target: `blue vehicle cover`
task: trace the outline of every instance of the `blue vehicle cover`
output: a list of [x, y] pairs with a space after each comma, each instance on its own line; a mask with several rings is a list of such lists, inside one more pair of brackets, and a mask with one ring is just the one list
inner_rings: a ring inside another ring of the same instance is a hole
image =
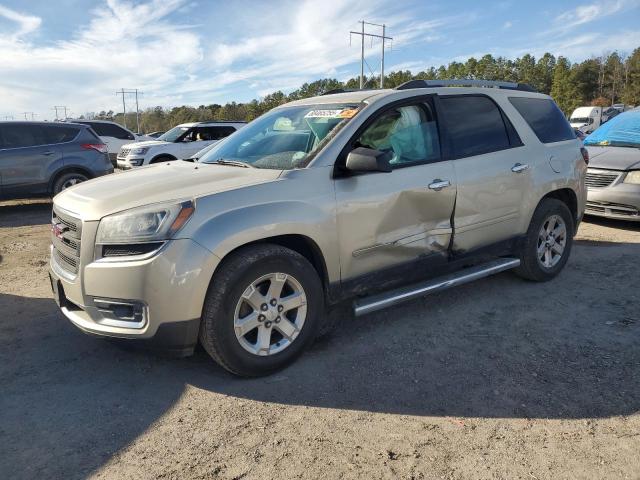
[[618, 115], [601, 126], [583, 140], [585, 145], [603, 145], [622, 146], [635, 145], [640, 146], [640, 109], [635, 109]]

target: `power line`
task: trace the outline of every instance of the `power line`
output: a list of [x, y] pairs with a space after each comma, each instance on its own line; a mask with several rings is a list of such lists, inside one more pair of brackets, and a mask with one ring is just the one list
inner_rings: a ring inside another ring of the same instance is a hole
[[29, 115], [31, 116], [31, 120], [33, 121], [35, 116], [37, 116], [37, 114], [33, 112], [22, 112], [25, 118], [25, 120], [28, 120], [27, 116]]
[[[364, 75], [365, 53], [364, 43], [365, 37], [369, 37], [373, 43], [373, 38], [377, 38], [381, 39], [382, 48], [381, 53], [381, 63], [380, 84], [380, 88], [383, 88], [384, 84], [384, 71], [385, 49], [385, 40], [393, 40], [393, 38], [386, 35], [386, 24], [379, 24], [363, 21], [357, 22], [361, 24], [361, 31], [358, 32], [354, 31], [350, 31], [350, 39], [352, 35], [357, 35], [361, 36], [361, 62], [360, 85], [360, 89], [364, 89]], [[365, 32], [365, 25], [377, 26], [382, 28], [382, 35], [379, 35]]]
[[116, 92], [117, 95], [122, 95], [123, 109], [123, 121], [125, 129], [126, 127], [126, 111], [125, 94], [135, 94], [136, 110], [136, 116], [137, 132], [140, 132], [139, 110], [138, 101], [138, 94], [144, 93], [136, 89], [132, 89], [126, 90], [123, 88]]

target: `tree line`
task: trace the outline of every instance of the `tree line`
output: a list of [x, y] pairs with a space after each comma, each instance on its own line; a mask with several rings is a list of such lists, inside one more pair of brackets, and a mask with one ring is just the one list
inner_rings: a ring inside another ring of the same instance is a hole
[[[465, 62], [453, 62], [446, 66], [433, 67], [415, 74], [407, 70], [390, 72], [385, 77], [385, 87], [392, 88], [412, 79], [481, 79], [509, 81], [529, 84], [540, 92], [551, 95], [567, 116], [577, 107], [585, 105], [608, 106], [618, 103], [640, 106], [640, 48], [636, 48], [631, 55], [626, 57], [616, 52], [574, 63], [562, 56], [557, 57], [547, 52], [538, 59], [528, 54], [514, 60], [486, 55], [479, 59], [471, 57]], [[305, 83], [299, 88], [287, 94], [277, 91], [246, 103], [230, 102], [223, 105], [216, 104], [167, 108], [158, 106], [140, 111], [140, 129], [145, 132], [167, 130], [180, 123], [200, 121], [223, 120], [249, 121], [277, 106], [290, 101], [318, 95], [337, 88], [359, 89], [359, 76], [344, 82], [331, 78]], [[88, 114], [83, 118], [113, 120], [123, 125], [123, 114], [103, 111]], [[365, 77], [365, 88], [374, 88], [378, 87], [379, 77]], [[130, 128], [136, 125], [136, 113], [127, 113], [126, 122]]]

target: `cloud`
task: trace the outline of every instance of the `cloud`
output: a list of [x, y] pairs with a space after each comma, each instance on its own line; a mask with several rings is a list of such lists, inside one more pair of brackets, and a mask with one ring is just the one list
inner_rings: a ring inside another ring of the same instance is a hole
[[0, 5], [0, 16], [5, 18], [18, 24], [18, 30], [10, 37], [15, 40], [22, 36], [30, 33], [38, 29], [41, 24], [41, 18], [38, 17], [20, 13], [7, 7]]
[[[453, 26], [458, 27], [469, 21], [469, 15], [435, 18], [428, 21], [418, 21], [405, 9], [389, 9], [389, 3], [381, 0], [333, 0], [330, 5], [314, 1], [304, 1], [291, 11], [281, 11], [276, 23], [268, 16], [262, 21], [260, 11], [254, 15], [258, 22], [252, 26], [252, 31], [264, 33], [250, 36], [239, 41], [217, 43], [211, 50], [211, 54], [208, 58], [214, 66], [222, 70], [216, 77], [216, 82], [223, 85], [235, 82], [244, 82], [261, 92], [294, 88], [306, 80], [329, 76], [336, 77], [341, 68], [360, 61], [360, 36], [351, 35], [351, 49], [348, 44], [350, 31], [360, 32], [361, 26], [352, 19], [366, 18], [374, 22], [379, 18], [384, 18], [388, 26], [385, 34], [393, 37], [393, 41], [387, 42], [387, 50], [400, 51], [418, 43], [428, 43], [438, 40], [442, 32]], [[375, 74], [379, 73], [380, 40], [367, 38], [365, 42], [365, 55]], [[380, 35], [383, 30], [379, 27], [367, 25], [366, 32]], [[372, 74], [366, 66], [367, 75]], [[193, 85], [195, 89], [203, 86]]]
[[[42, 45], [36, 44], [29, 36], [36, 24], [32, 17], [11, 13], [12, 19], [21, 18], [20, 37], [0, 38], [0, 48], [3, 60], [3, 74], [0, 80], [0, 93], [3, 99], [3, 110], [15, 112], [25, 110], [48, 111], [53, 103], [70, 105], [75, 116], [90, 110], [110, 109], [117, 105], [116, 90], [121, 87], [141, 87], [150, 93], [170, 90], [173, 85], [183, 77], [188, 78], [191, 68], [203, 59], [199, 37], [187, 26], [172, 23], [169, 19], [173, 13], [184, 4], [183, 0], [156, 0], [142, 4], [118, 0], [110, 0], [91, 12], [89, 23], [72, 35], [70, 39]], [[0, 14], [8, 17], [3, 7]]]
[[510, 29], [513, 25], [514, 24], [510, 21], [505, 21], [502, 27], [503, 31], [504, 30]]
[[624, 9], [639, 5], [636, 0], [622, 0], [608, 1], [604, 0], [596, 3], [585, 5], [581, 5], [572, 10], [566, 11], [556, 17], [554, 23], [561, 28], [568, 29], [589, 23], [599, 19], [613, 15]]

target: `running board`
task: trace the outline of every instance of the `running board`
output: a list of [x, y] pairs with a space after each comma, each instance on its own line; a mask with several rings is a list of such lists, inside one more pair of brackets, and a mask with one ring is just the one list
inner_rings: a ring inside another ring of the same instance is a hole
[[354, 303], [354, 310], [356, 317], [392, 306], [396, 304], [467, 283], [520, 266], [520, 260], [515, 258], [503, 258], [465, 269], [458, 272], [424, 282], [357, 300]]

